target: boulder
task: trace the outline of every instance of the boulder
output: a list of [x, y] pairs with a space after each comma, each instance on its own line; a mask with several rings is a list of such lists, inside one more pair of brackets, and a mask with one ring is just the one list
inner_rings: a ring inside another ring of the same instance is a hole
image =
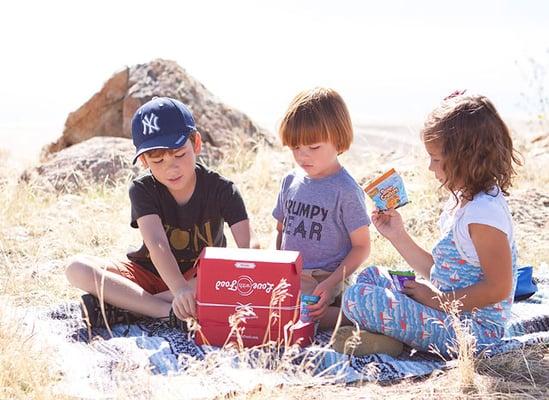
[[72, 193], [97, 184], [109, 186], [128, 183], [132, 179], [145, 171], [140, 164], [132, 165], [132, 160], [135, 149], [130, 139], [111, 137], [95, 137], [69, 147], [50, 155], [47, 161], [35, 168], [28, 169], [21, 175], [21, 179], [28, 182], [32, 182], [33, 186], [48, 190]]
[[136, 109], [155, 96], [166, 96], [176, 98], [187, 104], [193, 113], [196, 123], [206, 145], [205, 155], [214, 159], [221, 156], [223, 148], [235, 144], [252, 146], [258, 142], [263, 141], [270, 144], [274, 143], [274, 136], [254, 123], [251, 119], [241, 112], [219, 101], [199, 82], [192, 77], [174, 61], [157, 59], [150, 62], [127, 67], [117, 72], [106, 82], [102, 88], [77, 110], [68, 115], [62, 136], [55, 142], [47, 146], [43, 152], [43, 157], [47, 159], [51, 154], [96, 136], [107, 136], [131, 138], [131, 119]]

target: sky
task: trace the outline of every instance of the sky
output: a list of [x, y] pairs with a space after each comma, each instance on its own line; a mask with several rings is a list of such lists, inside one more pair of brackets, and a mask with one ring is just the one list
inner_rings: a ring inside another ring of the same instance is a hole
[[[398, 124], [420, 121], [445, 95], [458, 88], [486, 94], [506, 118], [530, 117], [527, 97], [535, 99], [535, 89], [541, 85], [533, 81], [533, 65], [538, 64], [538, 72], [549, 66], [549, 2], [544, 0], [374, 1], [317, 0], [313, 1], [284, 0], [270, 1], [182, 1], [124, 1], [36, 1], [18, 0], [3, 4], [0, 19], [1, 60], [0, 67], [0, 137], [3, 143], [45, 143], [61, 134], [66, 117], [92, 96], [113, 73], [125, 66], [161, 58], [174, 60], [224, 102], [244, 112], [261, 125], [273, 131], [293, 96], [300, 90], [317, 86], [328, 86], [340, 91], [356, 124]], [[537, 81], [547, 82], [547, 75]]]

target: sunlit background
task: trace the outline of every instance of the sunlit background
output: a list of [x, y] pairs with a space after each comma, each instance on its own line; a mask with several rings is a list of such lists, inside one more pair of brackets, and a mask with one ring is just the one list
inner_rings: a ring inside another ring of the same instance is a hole
[[273, 131], [285, 108], [297, 91], [314, 86], [329, 86], [338, 90], [347, 102], [355, 124], [406, 124], [419, 122], [440, 99], [458, 87], [488, 95], [507, 119], [529, 119], [537, 110], [527, 97], [548, 79], [541, 67], [549, 61], [549, 2], [541, 0], [503, 1], [489, 0], [429, 1], [270, 1], [102, 1], [19, 1], [3, 3], [0, 15], [0, 31], [2, 58], [0, 65], [0, 135], [2, 147], [35, 149], [60, 135], [67, 115], [91, 97], [115, 71], [127, 65], [146, 62], [158, 57], [175, 60], [222, 101], [243, 111], [260, 124]]

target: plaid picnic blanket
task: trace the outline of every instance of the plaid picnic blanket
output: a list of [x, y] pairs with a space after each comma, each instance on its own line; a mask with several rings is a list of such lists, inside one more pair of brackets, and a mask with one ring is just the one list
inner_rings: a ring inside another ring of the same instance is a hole
[[[126, 369], [149, 369], [152, 375], [176, 376], [185, 375], [189, 365], [206, 359], [213, 353], [225, 350], [196, 345], [191, 335], [168, 327], [166, 323], [152, 319], [144, 319], [132, 325], [119, 324], [112, 328], [112, 337], [108, 331], [99, 329], [89, 332], [81, 318], [80, 304], [75, 302], [62, 304], [52, 309], [41, 310], [32, 318], [38, 334], [42, 331], [59, 346], [60, 363], [65, 371], [65, 386], [60, 390], [66, 393], [83, 397], [97, 397], [106, 393], [116, 393], [118, 383], [112, 377], [114, 371], [120, 370], [121, 366]], [[326, 346], [333, 332], [323, 331], [316, 335], [315, 344], [294, 355], [291, 362], [302, 366], [311, 359], [308, 378], [324, 383], [330, 379], [334, 382], [352, 383], [362, 381], [390, 382], [406, 378], [425, 376], [436, 370], [452, 368], [455, 360], [444, 360], [432, 354], [408, 350], [396, 358], [382, 354], [355, 357], [338, 353]], [[506, 337], [488, 353], [488, 357], [508, 352], [529, 345], [549, 342], [549, 279], [538, 283], [539, 291], [527, 301], [515, 303], [512, 310], [513, 315]], [[185, 397], [207, 397], [233, 390], [240, 390], [237, 386], [242, 384], [242, 362], [234, 362], [235, 351], [227, 353], [228, 362], [214, 373], [210, 372], [210, 378], [217, 384], [209, 386], [202, 376], [199, 383], [195, 382], [196, 396], [189, 396], [189, 385], [181, 389]], [[293, 372], [287, 369], [275, 378], [269, 378], [273, 384], [295, 383], [306, 378], [297, 367]], [[255, 369], [253, 353], [248, 353], [247, 358], [247, 373]], [[255, 373], [253, 378], [246, 378], [248, 385], [265, 378]], [[262, 357], [262, 368], [269, 370], [264, 356], [257, 355], [256, 360]], [[270, 350], [271, 357], [276, 357], [278, 352]]]

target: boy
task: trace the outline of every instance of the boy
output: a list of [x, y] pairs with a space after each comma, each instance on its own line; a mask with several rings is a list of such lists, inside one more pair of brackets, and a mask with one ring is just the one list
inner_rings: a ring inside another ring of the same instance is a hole
[[232, 182], [195, 161], [203, 143], [191, 113], [182, 102], [169, 98], [155, 98], [140, 107], [132, 118], [132, 137], [136, 150], [133, 162], [140, 160], [149, 172], [133, 181], [129, 190], [131, 205], [131, 226], [140, 230], [144, 242], [139, 251], [127, 253], [127, 259], [110, 261], [93, 257], [81, 256], [72, 261], [65, 272], [71, 284], [87, 292], [82, 298], [84, 316], [91, 327], [104, 327], [132, 318], [129, 312], [155, 318], [169, 318], [170, 325], [185, 328], [179, 320], [196, 316], [194, 262], [205, 246], [227, 246], [223, 231], [224, 221], [228, 223], [235, 241], [239, 247], [250, 247], [250, 226], [244, 203], [239, 192]]

